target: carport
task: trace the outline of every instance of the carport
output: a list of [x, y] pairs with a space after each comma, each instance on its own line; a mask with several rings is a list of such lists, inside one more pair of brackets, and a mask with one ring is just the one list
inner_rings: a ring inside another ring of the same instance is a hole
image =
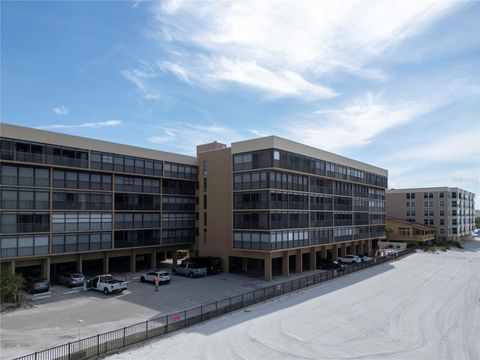
[[76, 260], [71, 262], [51, 263], [50, 266], [50, 274], [52, 282], [57, 280], [59, 275], [66, 272], [74, 273], [77, 272], [77, 264]]
[[100, 274], [104, 273], [103, 272], [104, 260], [102, 259], [90, 259], [86, 260], [83, 260], [82, 265], [82, 269], [84, 274], [88, 276], [92, 276]]
[[129, 256], [121, 256], [117, 257], [109, 257], [109, 270], [110, 272], [119, 273], [123, 273], [130, 272], [130, 261], [131, 257]]

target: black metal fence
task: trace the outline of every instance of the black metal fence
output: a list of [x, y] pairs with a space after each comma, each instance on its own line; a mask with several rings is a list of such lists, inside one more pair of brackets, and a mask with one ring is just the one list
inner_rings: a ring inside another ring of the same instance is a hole
[[80, 360], [92, 358], [136, 343], [193, 325], [198, 323], [266, 300], [271, 298], [324, 282], [335, 278], [392, 260], [415, 252], [415, 249], [408, 249], [398, 253], [376, 258], [370, 262], [364, 262], [346, 266], [344, 271], [330, 271], [309, 275], [240, 294], [218, 301], [197, 307], [166, 315], [122, 328], [58, 346], [14, 359], [15, 360], [52, 360], [56, 359], [67, 360]]

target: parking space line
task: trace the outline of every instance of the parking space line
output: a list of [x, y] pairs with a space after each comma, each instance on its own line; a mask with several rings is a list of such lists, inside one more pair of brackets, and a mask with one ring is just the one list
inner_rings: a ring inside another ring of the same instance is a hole
[[80, 291], [78, 290], [73, 290], [69, 291], [63, 292], [63, 294], [68, 294], [77, 293]]

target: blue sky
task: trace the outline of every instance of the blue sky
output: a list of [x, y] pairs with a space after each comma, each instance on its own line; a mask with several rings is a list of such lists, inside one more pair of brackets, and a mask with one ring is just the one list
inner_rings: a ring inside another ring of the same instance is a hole
[[388, 169], [390, 187], [457, 186], [475, 192], [477, 197], [476, 209], [480, 207], [480, 28], [480, 2], [429, 1], [340, 1], [245, 1], [241, 2], [175, 1], [158, 2], [136, 1], [54, 1], [50, 2], [1, 1], [1, 121], [128, 144], [193, 155], [197, 144], [216, 140], [226, 143], [266, 135], [275, 134]]

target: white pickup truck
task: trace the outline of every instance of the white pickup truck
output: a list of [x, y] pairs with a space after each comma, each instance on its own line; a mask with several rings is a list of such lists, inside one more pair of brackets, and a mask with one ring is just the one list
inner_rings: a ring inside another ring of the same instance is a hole
[[112, 275], [108, 274], [98, 275], [93, 278], [91, 284], [91, 289], [99, 291], [103, 291], [106, 296], [112, 293], [120, 292], [120, 293], [127, 289], [127, 282], [115, 279]]
[[191, 278], [203, 276], [207, 276], [207, 268], [205, 267], [200, 267], [198, 266], [194, 263], [181, 263], [183, 264], [179, 265], [175, 268], [173, 268], [172, 273], [176, 275], [181, 275], [188, 276]]

